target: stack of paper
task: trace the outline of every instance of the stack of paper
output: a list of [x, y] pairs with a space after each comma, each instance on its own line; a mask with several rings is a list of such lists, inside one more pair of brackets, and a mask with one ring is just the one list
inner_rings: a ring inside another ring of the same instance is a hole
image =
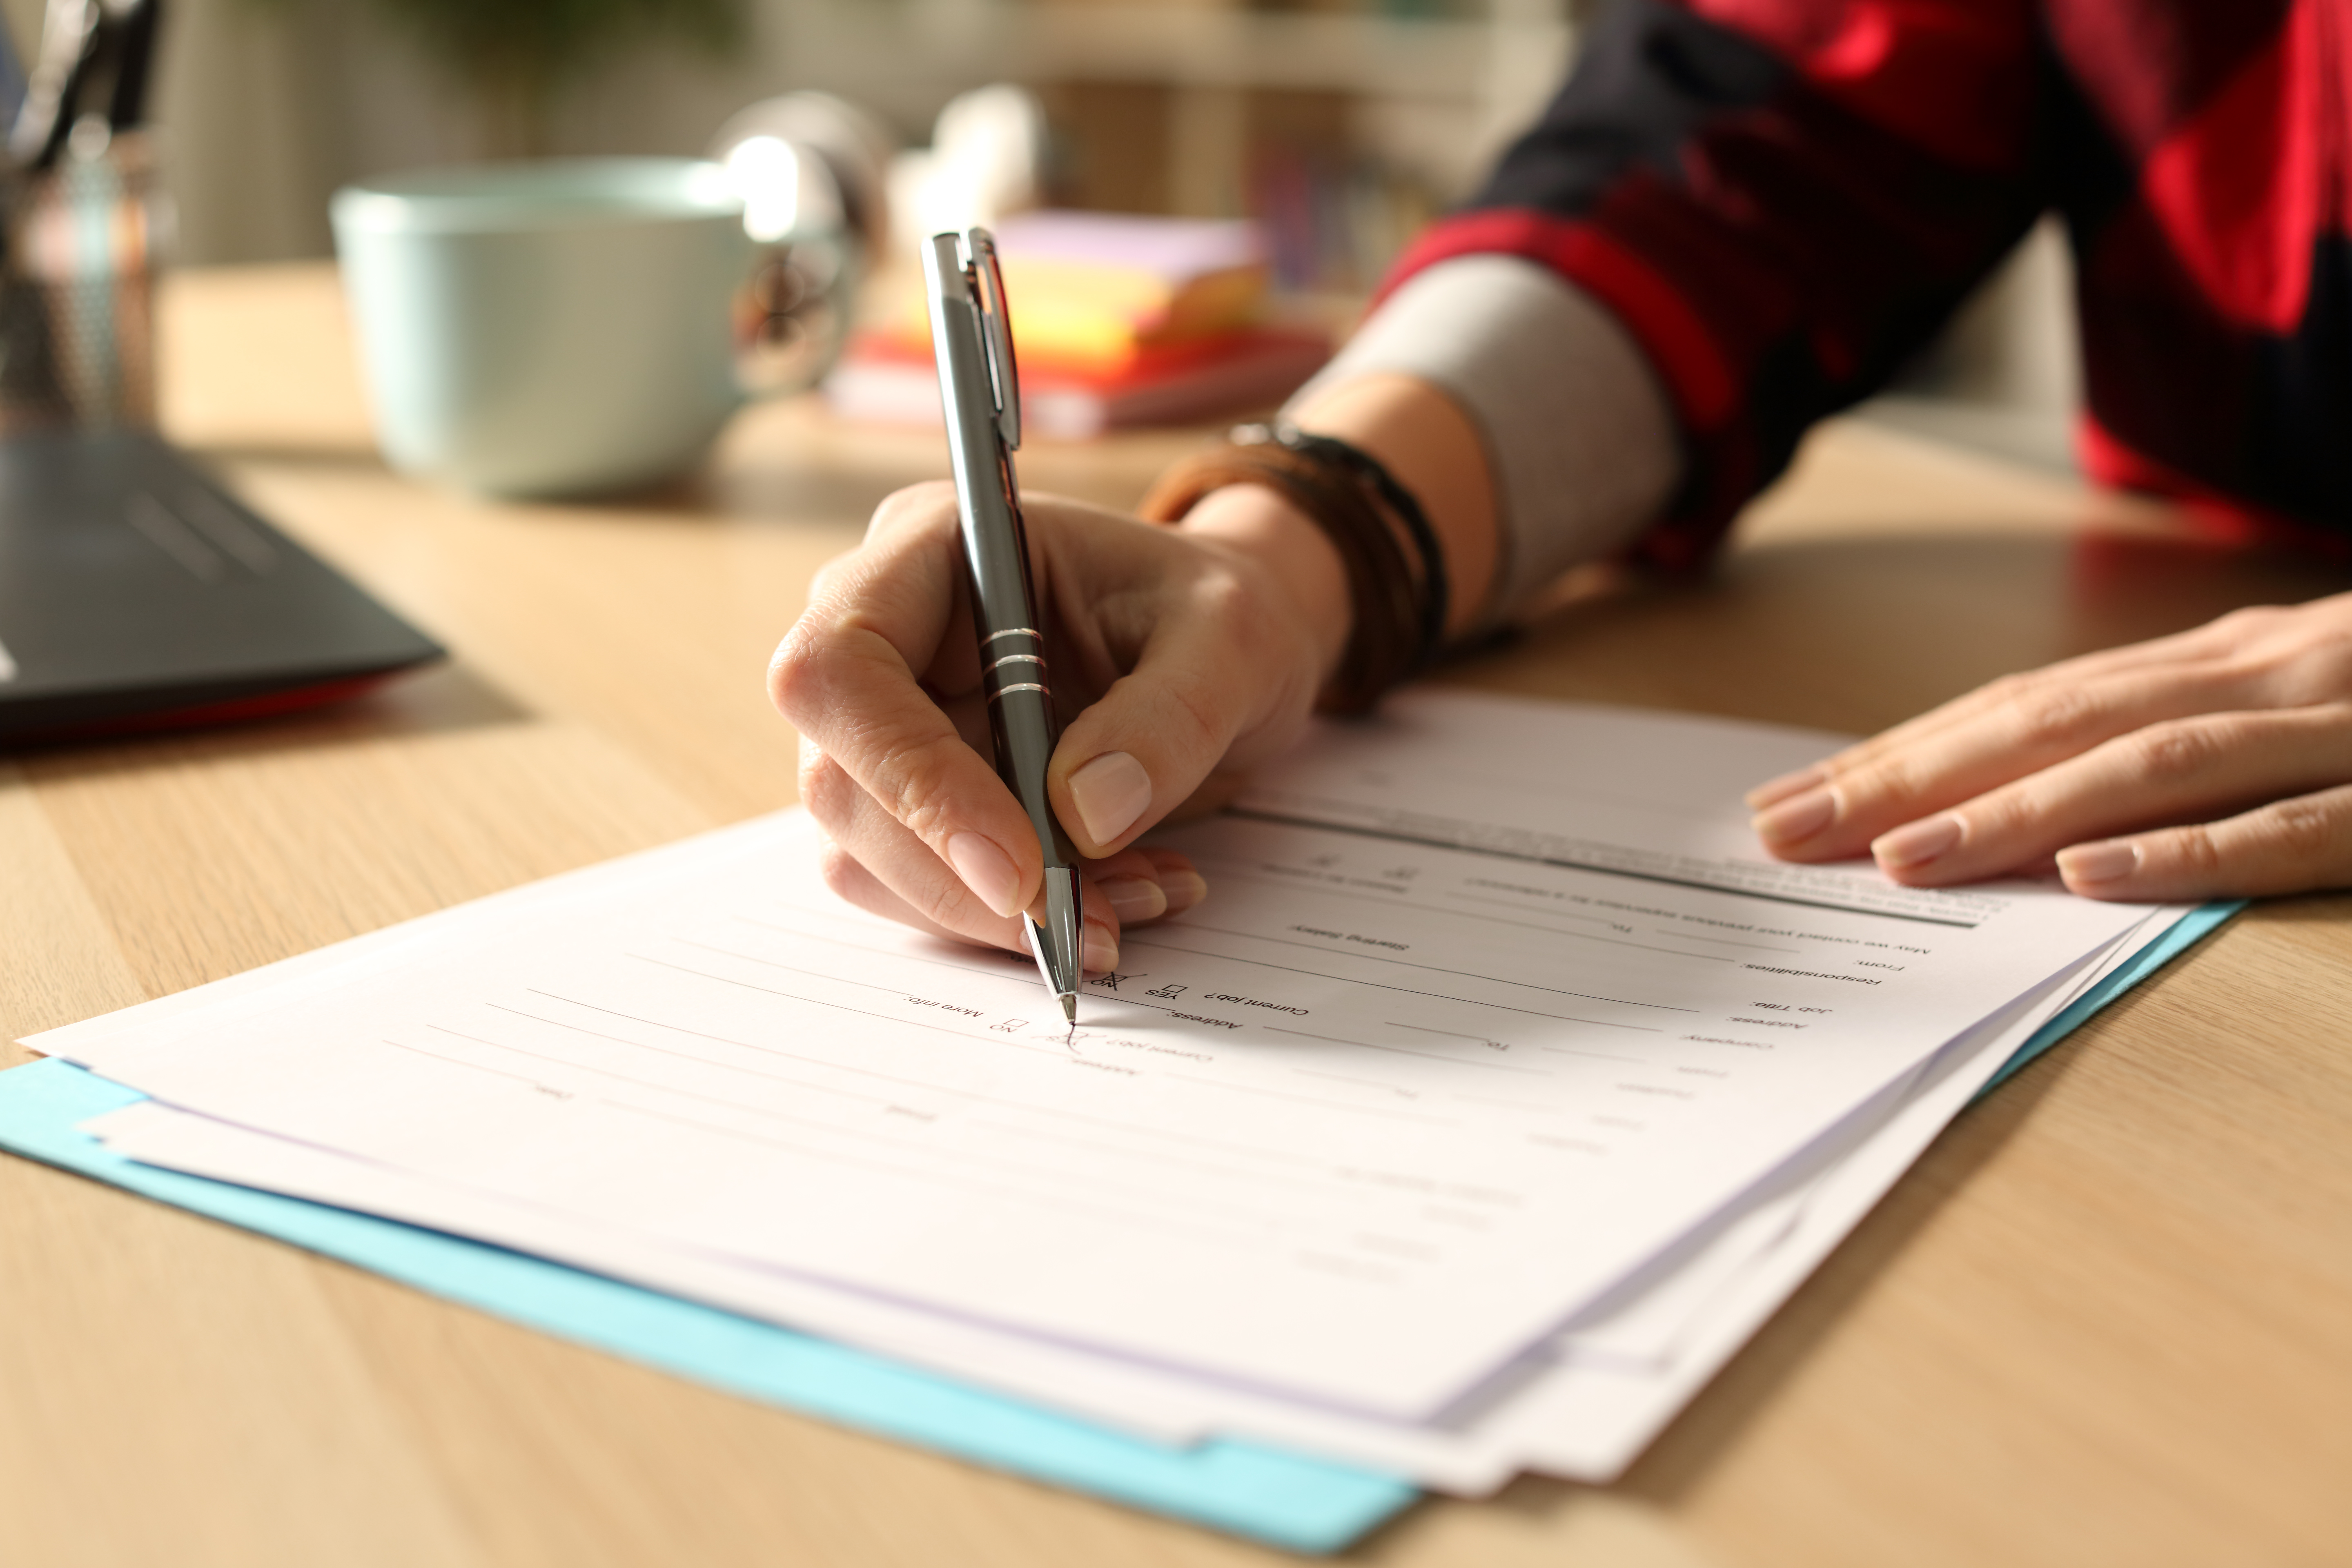
[[1076, 1032], [1061, 1029], [1027, 960], [937, 943], [846, 910], [823, 890], [806, 821], [788, 814], [531, 887], [30, 1041], [153, 1097], [91, 1124], [111, 1149], [141, 1160], [472, 1236], [815, 1332], [1172, 1444], [1236, 1436], [1477, 1495], [1527, 1468], [1594, 1481], [1612, 1478], [1834, 1245], [2025, 1037], [2185, 912], [2079, 900], [2043, 882], [1914, 892], [1863, 868], [1782, 867], [1759, 858], [1738, 800], [1749, 783], [1819, 757], [1834, 738], [1737, 724], [1419, 692], [1373, 723], [1329, 727], [1226, 816], [1165, 834], [1202, 865], [1215, 895], [1186, 917], [1129, 936], [1120, 972], [1090, 981]]
[[[1325, 334], [1265, 324], [1269, 274], [1260, 234], [1252, 223], [1049, 210], [1012, 217], [996, 229], [1028, 426], [1049, 438], [1086, 438], [1110, 427], [1181, 421], [1274, 404], [1303, 383], [1329, 355]], [[934, 425], [941, 418], [926, 299], [912, 284], [885, 308], [885, 323], [858, 336], [825, 384], [828, 400], [845, 417]]]

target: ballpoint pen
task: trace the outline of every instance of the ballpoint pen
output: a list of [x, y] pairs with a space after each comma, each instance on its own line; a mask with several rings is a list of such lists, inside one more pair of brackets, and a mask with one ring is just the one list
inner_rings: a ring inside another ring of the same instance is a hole
[[1031, 819], [1044, 857], [1044, 915], [1024, 914], [1030, 947], [1048, 989], [1074, 1026], [1082, 957], [1081, 904], [1076, 850], [1053, 815], [1045, 782], [1057, 731], [1012, 456], [1020, 442], [1019, 395], [1003, 282], [991, 235], [976, 226], [963, 235], [933, 235], [923, 250], [931, 324], [996, 769]]

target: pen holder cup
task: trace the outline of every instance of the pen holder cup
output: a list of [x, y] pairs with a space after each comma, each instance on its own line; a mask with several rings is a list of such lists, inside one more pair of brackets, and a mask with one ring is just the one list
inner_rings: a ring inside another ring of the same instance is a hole
[[89, 121], [88, 132], [78, 126], [54, 167], [26, 176], [10, 205], [0, 270], [0, 435], [33, 429], [152, 428], [157, 420], [152, 288], [171, 226], [170, 207], [155, 185], [150, 142], [137, 131], [106, 134], [101, 121]]

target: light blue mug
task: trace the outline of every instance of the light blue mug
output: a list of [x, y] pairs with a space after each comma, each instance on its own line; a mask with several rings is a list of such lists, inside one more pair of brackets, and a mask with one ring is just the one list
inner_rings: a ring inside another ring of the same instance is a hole
[[744, 231], [742, 199], [722, 165], [686, 158], [565, 159], [427, 171], [374, 180], [337, 192], [331, 213], [380, 443], [398, 469], [498, 497], [561, 496], [621, 489], [668, 477], [696, 461], [742, 401], [730, 314], [751, 270], [756, 248]]

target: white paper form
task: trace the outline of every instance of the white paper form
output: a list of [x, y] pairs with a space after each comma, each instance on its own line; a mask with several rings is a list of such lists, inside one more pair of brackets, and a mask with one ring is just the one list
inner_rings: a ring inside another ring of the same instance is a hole
[[1384, 1426], [1204, 1388], [1139, 1368], [897, 1309], [713, 1258], [656, 1248], [591, 1226], [560, 1232], [545, 1215], [502, 1209], [494, 1201], [148, 1102], [100, 1119], [88, 1129], [131, 1157], [503, 1242], [528, 1244], [583, 1266], [662, 1284], [751, 1314], [773, 1317], [1174, 1443], [1219, 1432], [1292, 1446], [1398, 1472], [1457, 1494], [1481, 1495], [1527, 1467], [1592, 1481], [1614, 1476], [1863, 1215], [1971, 1092], [2041, 1024], [2186, 911], [2163, 910], [2118, 943], [2114, 953], [1981, 1026], [1762, 1184], [1665, 1270], [1650, 1276], [1599, 1323], [1559, 1335], [1470, 1415], [1425, 1429]]
[[[1917, 1122], [1919, 1102], [1958, 1093], [1946, 1114], [1955, 1113], [2033, 1032], [2190, 912], [2193, 906], [2168, 906], [2158, 910], [2098, 958], [1989, 1019], [1772, 1175], [1645, 1268], [1620, 1283], [1551, 1338], [1547, 1351], [1561, 1362], [1666, 1367], [1711, 1320], [1741, 1297], [1743, 1282], [1765, 1259], [1812, 1234], [1812, 1205], [1859, 1166], [1883, 1177], [1880, 1193], [1906, 1170], [1924, 1142], [1890, 1155], [1888, 1127]], [[1860, 1215], [1858, 1210], [1835, 1226], [1838, 1237]]]
[[[83, 1060], [152, 1093], [236, 1121], [711, 1251], [1200, 1373], [1391, 1415], [1430, 1410], [1524, 1348], [1565, 1314], [2021, 984], [2098, 944], [2123, 917], [2027, 888], [1948, 927], [1970, 940], [1908, 955], [1910, 1010], [1831, 963], [1880, 940], [1854, 933], [1916, 915], [1803, 905], [1804, 929], [1722, 914], [1755, 893], [1516, 862], [1505, 889], [1473, 881], [1462, 849], [1363, 839], [1422, 889], [1337, 924], [1327, 886], [1274, 890], [1130, 945], [1128, 973], [1108, 978], [1075, 1046], [1036, 1027], [1034, 980], [977, 954], [908, 950], [769, 891], [792, 883], [789, 856], [632, 879], [502, 935], [445, 927], [363, 973], [223, 1027], [195, 1019], [91, 1042]], [[1765, 963], [1725, 960], [1692, 940], [1560, 942], [1549, 909], [1475, 942], [1440, 894], [1519, 897], [1531, 886], [1621, 925], [1628, 914], [1727, 944], [1732, 929], [1800, 944]], [[1228, 883], [1354, 874], [1315, 860], [1331, 830], [1247, 821], [1217, 825], [1202, 853], [1239, 864]], [[1717, 798], [1814, 744], [1779, 737], [1780, 755], [1718, 757]], [[1619, 849], [1655, 856], [1656, 836], [1622, 833]], [[1513, 714], [1515, 761], [1538, 708]], [[1592, 886], [1643, 885], [1638, 908]], [[1698, 833], [1663, 852], [1706, 858]], [[1597, 963], [1559, 962], [1557, 949], [1593, 948]]]

